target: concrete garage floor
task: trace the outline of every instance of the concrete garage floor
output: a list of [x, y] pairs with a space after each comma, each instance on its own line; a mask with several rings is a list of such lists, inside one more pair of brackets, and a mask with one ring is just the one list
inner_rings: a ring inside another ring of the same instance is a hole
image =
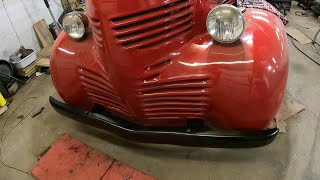
[[[320, 67], [308, 59], [294, 48], [289, 38], [290, 60], [290, 69], [287, 90], [296, 99], [308, 108], [296, 115], [288, 122], [288, 133], [279, 135], [275, 142], [265, 148], [251, 149], [216, 149], [183, 147], [164, 145], [148, 145], [129, 142], [97, 129], [83, 125], [60, 115], [51, 108], [47, 99], [51, 95], [57, 96], [49, 75], [44, 75], [33, 79], [16, 94], [8, 111], [0, 117], [0, 125], [2, 126], [6, 117], [13, 111], [18, 104], [28, 97], [38, 97], [41, 106], [46, 108], [43, 113], [35, 118], [27, 117], [22, 124], [17, 127], [7, 139], [3, 151], [4, 159], [10, 164], [29, 171], [37, 161], [37, 155], [53, 143], [62, 133], [67, 133], [76, 138], [122, 162], [161, 179], [212, 179], [243, 179], [247, 180], [252, 179], [320, 179], [320, 130], [319, 126], [320, 104]], [[293, 12], [288, 14], [290, 25], [295, 27], [310, 37], [314, 35], [319, 25], [309, 20], [315, 20], [310, 17], [298, 17], [294, 15], [294, 9], [302, 10], [294, 6]], [[6, 167], [0, 164], [0, 180], [25, 179], [32, 179], [32, 177]], [[35, 101], [31, 100], [20, 108], [20, 111], [13, 114], [8, 127], [18, 121], [18, 116], [27, 114], [35, 104]], [[311, 50], [305, 47], [305, 51], [320, 62], [320, 58]], [[310, 28], [306, 29], [301, 27], [296, 24]], [[320, 36], [317, 41], [320, 42]]]

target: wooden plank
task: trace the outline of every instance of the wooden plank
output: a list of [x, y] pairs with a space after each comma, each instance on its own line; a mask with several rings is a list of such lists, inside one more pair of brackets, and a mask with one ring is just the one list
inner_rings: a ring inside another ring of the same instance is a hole
[[26, 67], [28, 68], [23, 69], [19, 69], [18, 72], [19, 75], [25, 77], [29, 77], [35, 73], [36, 71], [37, 73], [38, 68], [35, 64], [31, 64], [33, 65]]
[[29, 77], [28, 78], [30, 77], [38, 71], [38, 67], [35, 66], [34, 69], [31, 70], [31, 71], [26, 74], [25, 73], [25, 77]]
[[312, 42], [311, 39], [308, 38], [308, 37], [298, 30], [291, 26], [287, 26], [289, 27], [285, 27], [287, 34], [288, 34], [302, 44], [307, 44]]
[[42, 19], [33, 25], [33, 27], [41, 43], [40, 47], [45, 47], [50, 46], [54, 43], [54, 39], [44, 19]]
[[35, 61], [28, 66], [22, 69], [17, 69], [18, 73], [24, 74], [23, 73], [25, 74], [29, 72], [33, 69], [34, 69], [35, 66], [36, 68], [36, 63], [41, 59], [36, 59]]
[[37, 72], [38, 68], [37, 66], [34, 66], [33, 69], [32, 69], [26, 73], [22, 72], [18, 72], [19, 75], [25, 77], [30, 77], [35, 73]]
[[0, 108], [0, 115], [1, 115], [8, 110], [8, 108], [6, 104], [5, 106], [1, 107]]
[[50, 59], [46, 58], [41, 58], [35, 65], [38, 67], [50, 67]]
[[293, 96], [292, 96], [287, 92], [283, 100], [279, 110], [276, 116], [276, 123], [278, 128], [281, 133], [286, 133], [286, 125], [287, 127], [286, 121], [292, 117], [293, 116], [305, 109], [305, 106], [296, 101]]
[[52, 44], [51, 46], [44, 47], [44, 48], [37, 52], [37, 58], [46, 58], [50, 57], [51, 52], [52, 48]]

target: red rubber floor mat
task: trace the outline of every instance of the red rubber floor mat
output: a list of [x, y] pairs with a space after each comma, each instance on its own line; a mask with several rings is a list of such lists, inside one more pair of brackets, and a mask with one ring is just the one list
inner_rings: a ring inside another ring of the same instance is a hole
[[66, 134], [65, 134], [56, 141], [48, 151], [40, 160], [37, 164], [32, 170], [34, 177], [40, 180], [64, 180], [68, 179], [85, 180], [152, 180], [156, 180], [156, 178], [147, 175], [135, 169], [123, 164], [104, 154], [96, 150], [77, 140]]

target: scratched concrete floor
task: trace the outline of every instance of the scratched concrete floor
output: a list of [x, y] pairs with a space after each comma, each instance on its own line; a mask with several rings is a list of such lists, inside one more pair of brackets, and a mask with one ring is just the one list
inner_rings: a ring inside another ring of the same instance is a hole
[[[164, 145], [146, 145], [129, 142], [113, 136], [103, 131], [80, 124], [58, 114], [48, 105], [48, 96], [56, 94], [49, 76], [45, 75], [34, 79], [16, 94], [10, 108], [0, 119], [1, 126], [8, 115], [20, 102], [29, 97], [38, 97], [40, 105], [46, 108], [44, 112], [35, 118], [27, 117], [23, 123], [17, 127], [13, 133], [9, 136], [3, 148], [4, 159], [10, 164], [29, 171], [35, 164], [37, 160], [37, 155], [53, 143], [55, 139], [64, 133], [68, 133], [74, 137], [107, 154], [122, 162], [161, 179], [195, 179], [199, 180], [214, 179], [242, 179], [246, 180], [257, 179], [261, 180], [278, 179], [320, 179], [320, 130], [319, 126], [320, 104], [320, 67], [308, 59], [294, 48], [289, 40], [290, 56], [290, 68], [289, 79], [287, 88], [289, 93], [300, 102], [307, 106], [306, 110], [294, 116], [288, 124], [289, 134], [280, 134], [273, 144], [263, 148], [253, 149], [223, 149], [193, 148]], [[313, 35], [319, 27], [310, 17], [297, 17], [289, 13], [288, 17], [292, 25], [309, 36]], [[32, 177], [11, 169], [7, 168], [0, 164], [0, 180], [32, 179]], [[32, 100], [28, 100], [10, 119], [9, 127], [18, 121], [18, 116], [27, 114], [36, 102]], [[305, 48], [306, 52], [311, 55], [320, 62], [320, 58], [309, 49]], [[308, 29], [299, 26], [309, 27]], [[317, 41], [320, 42], [320, 36]]]

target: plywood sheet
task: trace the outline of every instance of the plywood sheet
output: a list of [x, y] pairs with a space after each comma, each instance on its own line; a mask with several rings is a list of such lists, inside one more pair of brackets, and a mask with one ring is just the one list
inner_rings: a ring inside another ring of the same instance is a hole
[[293, 98], [289, 93], [286, 93], [286, 94], [283, 101], [281, 105], [278, 113], [276, 116], [276, 125], [279, 129], [280, 132], [285, 133], [287, 132], [286, 128], [287, 124], [286, 125], [287, 120], [296, 114], [305, 109], [305, 106], [300, 103]]
[[41, 58], [36, 64], [37, 67], [50, 67], [50, 59], [46, 58]]
[[104, 154], [96, 150], [77, 140], [66, 134], [65, 134], [59, 138], [45, 154], [40, 160], [37, 164], [32, 170], [32, 173], [35, 178], [41, 180], [64, 180], [68, 179], [85, 180], [102, 180], [156, 180], [156, 178], [147, 175], [133, 168], [123, 164], [107, 155]]
[[41, 20], [33, 25], [33, 27], [36, 33], [38, 38], [41, 43], [41, 46], [44, 47], [50, 46], [54, 43], [54, 39], [44, 19]]
[[302, 44], [307, 44], [312, 42], [311, 39], [308, 38], [308, 37], [298, 30], [291, 26], [287, 26], [289, 27], [286, 27], [286, 30], [287, 34], [288, 34]]

